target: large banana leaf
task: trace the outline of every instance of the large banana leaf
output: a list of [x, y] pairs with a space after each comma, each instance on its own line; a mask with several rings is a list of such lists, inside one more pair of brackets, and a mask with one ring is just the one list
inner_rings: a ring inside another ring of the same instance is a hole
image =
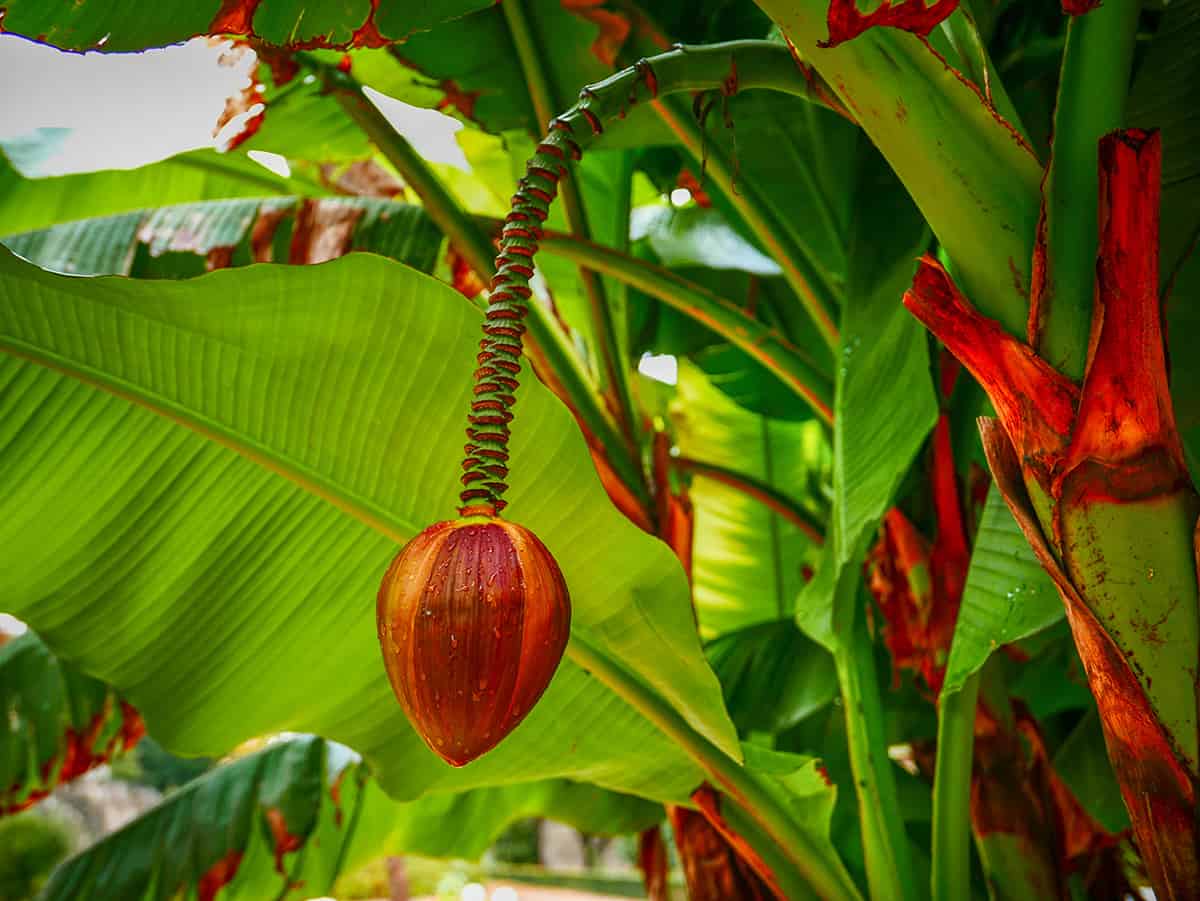
[[220, 153], [210, 150], [196, 150], [133, 170], [103, 170], [97, 172], [33, 178], [24, 177], [0, 151], [0, 236], [44, 228], [59, 223], [138, 210], [151, 206], [229, 198], [292, 195], [312, 196], [330, 193], [324, 187], [302, 178], [282, 178], [240, 153]]
[[722, 635], [706, 645], [705, 652], [722, 684], [727, 704], [736, 725], [744, 732], [759, 731], [773, 733], [784, 732], [829, 703], [837, 693], [837, 678], [833, 661], [828, 652], [803, 634], [790, 618], [756, 625]]
[[71, 780], [135, 743], [142, 734], [141, 716], [110, 687], [58, 659], [32, 631], [0, 644], [0, 816], [28, 807], [47, 795], [57, 784]]
[[929, 234], [907, 192], [874, 151], [864, 148], [856, 201], [856, 214], [850, 250], [851, 265], [847, 304], [843, 312], [835, 405], [833, 542], [838, 549], [839, 563], [849, 561], [866, 530], [873, 529], [888, 507], [901, 481], [937, 418], [938, 408], [932, 385], [926, 335], [920, 326], [900, 304], [904, 292], [910, 285], [916, 259], [929, 242]]
[[562, 820], [591, 833], [614, 834], [641, 830], [662, 818], [660, 805], [559, 779], [397, 803], [383, 793], [352, 751], [310, 735], [284, 739], [261, 751], [218, 767], [169, 796], [164, 802], [62, 864], [51, 876], [41, 901], [167, 899], [196, 888], [200, 897], [229, 899], [306, 898], [332, 893], [337, 877], [382, 854], [416, 853], [433, 856], [479, 857], [509, 821], [536, 814]]
[[977, 534], [946, 671], [943, 691], [959, 691], [966, 678], [983, 666], [990, 654], [999, 647], [1037, 633], [1063, 619], [1063, 606], [1056, 590], [1024, 538], [997, 489], [993, 486], [989, 493]]
[[328, 198], [317, 200], [294, 198], [253, 198], [174, 205], [63, 224], [0, 239], [10, 250], [48, 270], [80, 275], [129, 275], [141, 278], [158, 277], [181, 278], [225, 265], [241, 266], [256, 261], [320, 262], [354, 250], [365, 250], [385, 255], [422, 271], [432, 272], [443, 237], [419, 206], [370, 198]]
[[437, 3], [379, 3], [366, 0], [137, 0], [114, 7], [110, 0], [7, 0], [4, 8], [3, 31], [48, 43], [66, 50], [134, 51], [176, 43], [198, 35], [229, 34], [253, 37], [271, 44], [290, 46], [373, 46], [380, 42], [399, 41], [416, 31], [490, 5], [488, 0], [441, 0]]
[[857, 210], [849, 255], [851, 265], [847, 302], [842, 312], [841, 337], [836, 383], [833, 467], [834, 500], [825, 553], [815, 576], [797, 602], [797, 621], [806, 634], [831, 650], [848, 638], [840, 621], [840, 604], [853, 604], [857, 598], [849, 568], [858, 565], [867, 539], [890, 504], [937, 417], [939, 408], [933, 391], [926, 335], [900, 303], [911, 279], [916, 257], [930, 240], [919, 214], [895, 176], [881, 164], [877, 152], [864, 148], [855, 204]]
[[[804, 582], [804, 564], [815, 562], [812, 540], [799, 527], [735, 488], [704, 475], [696, 475], [689, 490], [695, 516], [693, 555], [693, 596], [702, 633], [708, 637], [789, 616], [797, 593]], [[680, 454], [737, 471], [792, 496], [811, 497], [827, 470], [829, 449], [819, 422], [798, 423], [774, 420], [744, 410], [719, 390], [692, 364], [680, 361], [676, 396], [669, 409]]]
[[[290, 728], [329, 736], [361, 751], [394, 798], [556, 777], [574, 778], [659, 799], [681, 799], [700, 781], [700, 772], [644, 719], [567, 658], [535, 712], [497, 750], [460, 771], [440, 764], [415, 735], [388, 694], [373, 629], [374, 590], [397, 543], [451, 512], [479, 313], [445, 285], [378, 257], [358, 255], [316, 267], [253, 266], [176, 283], [72, 278], [48, 274], [4, 253], [0, 263], [0, 419], [0, 458], [11, 487], [0, 500], [0, 596], [61, 655], [112, 683], [140, 707], [155, 738], [181, 753], [221, 753], [247, 738]], [[525, 379], [514, 436], [511, 512], [543, 537], [561, 564], [574, 598], [573, 637], [617, 661], [678, 709], [694, 728], [734, 755], [737, 742], [695, 635], [684, 576], [668, 548], [633, 527], [608, 503], [570, 416], [534, 379]]]
[[[537, 117], [503, 10], [494, 4], [481, 11], [412, 36], [408, 41], [391, 49], [396, 56], [440, 86], [440, 91], [463, 116], [496, 134], [512, 131], [541, 134], [547, 125]], [[536, 39], [557, 113], [575, 102], [580, 89], [611, 74], [616, 56], [629, 35], [629, 18], [604, 10], [590, 20], [585, 4], [566, 4], [557, 0], [524, 0]], [[670, 141], [670, 134], [648, 107], [632, 110], [627, 121], [600, 140], [603, 146], [639, 146], [656, 141]], [[412, 76], [372, 65], [370, 73], [382, 79], [371, 84], [382, 92], [415, 103], [432, 99], [427, 88], [414, 93]], [[464, 45], [473, 48], [468, 55], [456, 51]]]

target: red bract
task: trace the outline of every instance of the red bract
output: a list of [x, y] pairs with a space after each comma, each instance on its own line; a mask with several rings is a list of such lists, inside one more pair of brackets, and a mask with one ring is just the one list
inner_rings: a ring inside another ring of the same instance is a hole
[[552, 555], [534, 534], [521, 526], [495, 518], [476, 516], [432, 525], [409, 542], [396, 557], [385, 576], [377, 600], [377, 626], [385, 664], [393, 690], [417, 731], [433, 751], [454, 766], [462, 766], [491, 749], [512, 731], [530, 711], [547, 688], [563, 654], [569, 637], [570, 607], [567, 586]]
[[995, 321], [980, 314], [964, 298], [940, 263], [928, 256], [922, 259], [911, 289], [904, 296], [904, 304], [964, 364], [987, 391], [999, 417], [1026, 467], [1038, 471], [1040, 482], [1047, 479], [1049, 470], [1069, 440], [1079, 392], [1076, 386], [1041, 359], [1031, 347], [1010, 335]]
[[1049, 366], [1035, 351], [971, 308], [938, 264], [926, 259], [904, 302], [961, 359], [988, 392], [1000, 420], [981, 423], [984, 446], [997, 484], [1036, 554], [1062, 594], [1077, 647], [1099, 709], [1109, 753], [1123, 793], [1146, 868], [1159, 894], [1176, 897], [1200, 884], [1195, 813], [1197, 774], [1195, 689], [1198, 652], [1193, 533], [1200, 504], [1185, 465], [1170, 398], [1158, 291], [1160, 142], [1156, 133], [1130, 129], [1104, 136], [1099, 147], [1099, 247], [1092, 324], [1082, 390]]
[[[1061, 466], [1055, 493], [1061, 495], [1072, 472], [1089, 461], [1105, 470], [1101, 488], [1093, 478], [1089, 491], [1103, 490], [1114, 499], [1132, 499], [1175, 489], [1187, 474], [1169, 392], [1158, 289], [1160, 142], [1158, 133], [1131, 130], [1108, 136], [1100, 144], [1100, 203], [1101, 249], [1097, 270], [1096, 304], [1089, 350], [1089, 363], [1072, 440]], [[1155, 458], [1154, 465], [1129, 465], [1148, 455]]]
[[772, 884], [774, 879], [765, 863], [726, 823], [720, 812], [720, 799], [711, 787], [703, 785], [691, 796], [700, 812], [676, 806], [667, 809], [690, 897], [694, 901], [727, 901], [734, 898], [743, 901], [769, 901], [783, 898], [782, 890]]
[[948, 418], [943, 414], [935, 427], [931, 471], [934, 505], [937, 517], [937, 536], [932, 546], [898, 508], [891, 509], [884, 518], [880, 539], [867, 561], [868, 585], [879, 605], [884, 620], [883, 633], [897, 676], [902, 668], [919, 673], [935, 695], [940, 693], [970, 558], [951, 447]]
[[873, 27], [892, 27], [907, 31], [923, 37], [958, 8], [958, 0], [937, 0], [928, 6], [924, 0], [901, 0], [893, 4], [890, 0], [886, 0], [872, 12], [864, 13], [857, 8], [856, 0], [831, 0], [827, 14], [828, 40], [817, 43], [820, 48], [830, 48], [856, 37]]

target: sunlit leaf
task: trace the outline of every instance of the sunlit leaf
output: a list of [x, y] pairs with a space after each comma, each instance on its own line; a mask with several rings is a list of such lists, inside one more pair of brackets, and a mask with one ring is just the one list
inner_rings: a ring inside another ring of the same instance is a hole
[[[66, 279], [0, 256], [0, 346], [60, 371], [7, 356], [0, 364], [3, 460], [16, 488], [4, 496], [0, 588], [10, 608], [37, 629], [50, 647], [117, 686], [143, 711], [152, 732], [166, 747], [185, 753], [222, 753], [248, 737], [291, 728], [329, 736], [361, 751], [394, 797], [568, 776], [658, 798], [685, 796], [700, 780], [696, 768], [643, 718], [568, 661], [535, 711], [500, 748], [460, 771], [438, 763], [405, 722], [383, 676], [373, 624], [374, 592], [398, 541], [454, 511], [455, 479], [479, 320], [477, 310], [448, 287], [380, 257], [360, 255], [316, 267], [257, 266], [180, 282]], [[535, 380], [525, 379], [514, 436], [511, 513], [545, 539], [562, 566], [574, 599], [573, 633], [618, 658], [714, 742], [737, 751], [716, 683], [696, 640], [683, 574], [669, 549], [630, 525], [608, 502], [570, 415]]]
[[116, 11], [107, 0], [8, 0], [5, 5], [4, 30], [69, 50], [133, 51], [176, 43], [198, 35], [227, 34], [254, 37], [271, 44], [291, 46], [374, 46], [377, 42], [401, 40], [413, 32], [490, 5], [482, 0], [442, 0], [437, 4], [383, 4], [379, 10], [371, 0], [346, 0], [334, 4], [315, 0], [146, 0], [124, 4]]
[[983, 666], [990, 654], [1000, 647], [1045, 629], [1064, 618], [1063, 605], [1053, 584], [1033, 553], [998, 491], [993, 487], [989, 493], [977, 534], [950, 653], [943, 691], [959, 690], [966, 678]]

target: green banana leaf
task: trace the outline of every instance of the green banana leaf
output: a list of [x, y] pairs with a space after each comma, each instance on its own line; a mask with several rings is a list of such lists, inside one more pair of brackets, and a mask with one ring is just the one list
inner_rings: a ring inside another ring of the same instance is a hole
[[[0, 239], [10, 250], [48, 270], [79, 275], [126, 275], [142, 278], [178, 278], [203, 274], [206, 269], [246, 265], [257, 259], [303, 262], [319, 261], [358, 249], [378, 253], [425, 272], [434, 270], [443, 237], [419, 206], [371, 198], [328, 198], [317, 200], [283, 197], [225, 200], [157, 207], [114, 216], [71, 222]], [[216, 259], [213, 253], [226, 251], [228, 258]]]
[[33, 805], [56, 787], [109, 760], [112, 755], [130, 747], [142, 736], [141, 717], [115, 690], [57, 658], [33, 632], [27, 632], [0, 645], [0, 817]]
[[805, 587], [796, 604], [796, 621], [805, 633], [831, 651], [846, 640], [845, 623], [854, 621], [842, 608], [856, 601], [854, 569], [938, 416], [938, 406], [932, 385], [927, 337], [901, 304], [903, 293], [909, 287], [917, 258], [930, 239], [914, 204], [874, 150], [863, 148], [850, 249], [850, 278], [846, 306], [842, 309], [841, 342], [837, 363], [833, 449], [833, 510], [824, 555], [813, 580]]
[[7, 159], [0, 146], [0, 235], [8, 235], [45, 228], [59, 223], [129, 212], [153, 206], [231, 198], [282, 195], [321, 196], [331, 192], [326, 188], [302, 177], [280, 177], [241, 153], [221, 153], [211, 150], [196, 150], [133, 170], [102, 170], [96, 172], [34, 178], [26, 177]]
[[5, 5], [4, 31], [44, 42], [65, 50], [117, 52], [134, 51], [176, 43], [198, 35], [229, 34], [254, 37], [267, 43], [291, 47], [314, 46], [359, 46], [372, 44], [371, 24], [382, 41], [398, 41], [419, 30], [490, 5], [486, 0], [440, 0], [435, 4], [394, 3], [376, 4], [368, 0], [349, 0], [334, 3], [317, 0], [268, 0], [258, 3], [239, 0], [140, 0], [115, 7], [107, 0], [9, 0]]
[[[251, 737], [292, 729], [324, 735], [360, 750], [394, 798], [564, 776], [662, 800], [684, 798], [701, 779], [697, 768], [642, 717], [567, 658], [538, 708], [497, 750], [460, 771], [441, 764], [418, 739], [389, 695], [373, 629], [374, 592], [397, 543], [455, 510], [455, 474], [480, 314], [449, 287], [387, 260], [361, 254], [315, 267], [255, 266], [176, 283], [72, 278], [47, 273], [4, 253], [0, 263], [0, 458], [14, 488], [0, 502], [0, 597], [58, 653], [112, 683], [140, 708], [154, 736], [178, 754], [219, 754]], [[571, 416], [533, 379], [524, 380], [513, 444], [512, 515], [542, 536], [562, 566], [574, 600], [573, 635], [637, 676], [718, 746], [736, 756], [736, 737], [696, 637], [683, 574], [668, 548], [631, 526], [607, 501]]]
[[169, 899], [196, 889], [200, 896], [234, 899], [300, 899], [333, 893], [338, 877], [384, 854], [478, 857], [512, 820], [535, 815], [552, 817], [594, 834], [617, 834], [644, 829], [661, 819], [663, 808], [646, 801], [563, 780], [538, 782], [398, 803], [384, 795], [356, 754], [343, 746], [312, 736], [292, 736], [214, 769], [168, 796], [162, 803], [58, 866], [45, 887], [39, 901]]
[[938, 407], [931, 380], [927, 338], [922, 327], [900, 304], [904, 292], [910, 286], [917, 256], [928, 246], [929, 234], [909, 195], [874, 150], [864, 147], [857, 186], [856, 213], [849, 251], [850, 267], [847, 304], [843, 311], [835, 404], [832, 542], [838, 549], [838, 564], [849, 562], [866, 533], [873, 530], [893, 499], [901, 481], [937, 419]]
[[827, 705], [837, 695], [837, 676], [832, 658], [826, 651], [802, 633], [790, 618], [751, 626], [722, 635], [706, 645], [705, 652], [722, 685], [727, 704], [736, 725], [743, 732], [784, 732]]
[[[817, 562], [812, 540], [799, 527], [737, 489], [699, 473], [692, 478], [689, 493], [695, 516], [693, 555], [693, 597], [702, 633], [707, 639], [757, 623], [770, 622], [789, 615], [805, 577], [804, 565]], [[828, 473], [829, 445], [819, 422], [796, 423], [769, 419], [741, 408], [719, 390], [692, 364], [680, 360], [675, 396], [668, 409], [680, 455], [744, 473], [786, 494], [812, 497]]]
[[989, 492], [976, 537], [943, 685], [943, 692], [958, 691], [969, 676], [978, 671], [998, 647], [1038, 633], [1063, 619], [1064, 609], [1056, 589], [1033, 553], [995, 486]]

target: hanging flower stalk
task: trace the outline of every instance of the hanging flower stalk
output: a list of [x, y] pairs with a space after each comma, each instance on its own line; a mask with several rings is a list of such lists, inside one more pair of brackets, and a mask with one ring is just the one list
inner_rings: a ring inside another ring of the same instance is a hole
[[738, 41], [701, 48], [678, 46], [581, 90], [579, 103], [553, 120], [527, 165], [504, 223], [483, 328], [468, 419], [459, 519], [433, 524], [402, 548], [384, 577], [377, 601], [377, 626], [386, 669], [396, 697], [430, 748], [454, 766], [462, 766], [494, 747], [522, 721], [548, 687], [569, 639], [570, 605], [566, 583], [550, 552], [530, 530], [502, 519], [509, 468], [508, 444], [519, 382], [525, 320], [532, 299], [530, 285], [543, 225], [570, 162], [581, 159], [583, 146], [604, 132], [605, 123], [625, 116], [631, 105], [656, 99], [662, 92], [719, 91], [725, 99], [744, 88], [765, 87], [808, 96], [812, 89], [779, 46], [763, 41]]
[[467, 428], [459, 519], [431, 525], [402, 549], [386, 573], [378, 596], [377, 625], [386, 668], [393, 690], [414, 726], [434, 751], [454, 766], [462, 766], [494, 747], [524, 719], [547, 689], [569, 639], [570, 604], [567, 586], [552, 555], [532, 531], [499, 518], [506, 505], [510, 430], [519, 382], [523, 336], [540, 227], [565, 173], [568, 153], [578, 159], [579, 149], [568, 136], [540, 143], [515, 196], [506, 220], [484, 320]]
[[980, 420], [992, 474], [1022, 529], [1059, 589], [1103, 722], [1107, 744], [1146, 868], [1160, 897], [1190, 897], [1200, 881], [1197, 845], [1197, 673], [1200, 650], [1194, 535], [1200, 501], [1188, 475], [1170, 401], [1158, 290], [1160, 143], [1156, 132], [1123, 130], [1100, 140], [1100, 245], [1087, 370], [1081, 387], [1057, 372], [1030, 347], [972, 308], [937, 261], [924, 259], [904, 303], [971, 371], [989, 393], [999, 420]]

